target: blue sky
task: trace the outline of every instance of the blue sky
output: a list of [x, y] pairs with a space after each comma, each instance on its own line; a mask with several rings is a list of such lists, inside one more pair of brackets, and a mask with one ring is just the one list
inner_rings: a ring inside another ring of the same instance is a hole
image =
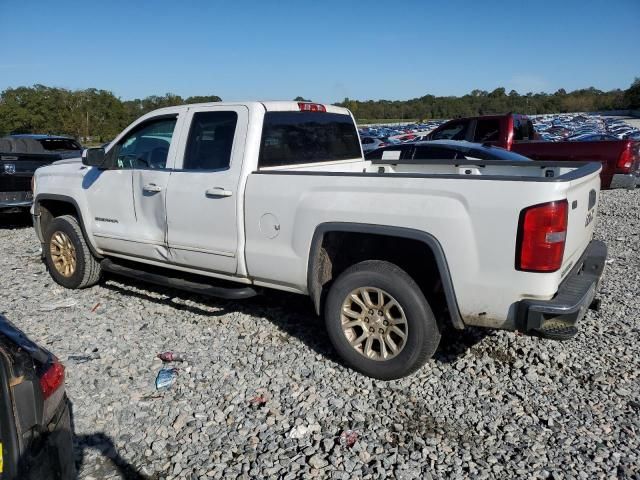
[[92, 87], [109, 90], [124, 100], [169, 92], [185, 96], [215, 94], [226, 100], [291, 99], [299, 95], [318, 101], [335, 102], [347, 97], [358, 99], [406, 99], [426, 95], [462, 95], [476, 88], [488, 90], [501, 86], [521, 93], [593, 86], [600, 89], [627, 88], [640, 71], [640, 0], [521, 1], [357, 1], [187, 1], [86, 1], [0, 0], [0, 89], [37, 83], [74, 89]]

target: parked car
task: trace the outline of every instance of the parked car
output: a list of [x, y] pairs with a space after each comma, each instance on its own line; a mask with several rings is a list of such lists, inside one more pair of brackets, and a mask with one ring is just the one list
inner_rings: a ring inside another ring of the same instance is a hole
[[[602, 165], [602, 188], [635, 188], [640, 172], [640, 144], [631, 140], [576, 142], [559, 142], [535, 141], [536, 135], [532, 122], [525, 115], [508, 114], [504, 115], [473, 117], [452, 120], [445, 123], [433, 131], [428, 138], [433, 140], [447, 138], [493, 144], [521, 154], [534, 160], [549, 161], [599, 161]], [[456, 134], [451, 137], [453, 130]]]
[[[461, 330], [470, 325], [521, 331], [562, 340], [577, 334], [577, 324], [591, 305], [606, 256], [606, 245], [592, 239], [598, 201], [601, 164], [491, 160], [400, 160], [396, 152], [373, 161], [364, 159], [351, 112], [337, 106], [300, 102], [238, 102], [179, 106], [160, 109], [141, 117], [116, 137], [107, 149], [86, 149], [82, 168], [68, 164], [39, 168], [35, 177], [34, 225], [51, 277], [65, 288], [84, 288], [95, 284], [105, 271], [163, 285], [238, 300], [268, 288], [309, 295], [318, 313], [322, 311], [332, 344], [348, 365], [370, 376], [383, 379], [399, 378], [418, 369], [436, 351], [444, 323]], [[170, 142], [170, 150], [157, 151], [157, 144], [146, 139], [160, 134]]]
[[32, 203], [31, 179], [35, 170], [40, 167], [61, 160], [81, 156], [82, 148], [78, 142], [71, 138], [59, 136], [39, 135], [14, 135], [0, 138], [0, 213], [27, 211]]
[[389, 159], [391, 152], [400, 152], [399, 159], [404, 160], [501, 160], [515, 162], [523, 161], [528, 162], [533, 160], [502, 148], [484, 144], [450, 140], [435, 140], [433, 141], [420, 141], [389, 146], [365, 154], [366, 160], [376, 160], [381, 159], [386, 155]]
[[369, 151], [374, 150], [381, 147], [385, 145], [385, 142], [379, 138], [373, 137], [362, 137], [361, 142], [363, 151]]
[[75, 468], [73, 448], [73, 436], [70, 412], [70, 404], [65, 393], [64, 378], [65, 369], [55, 356], [29, 339], [2, 315], [0, 315], [0, 433], [2, 453], [1, 474], [2, 479], [26, 480], [75, 479]]

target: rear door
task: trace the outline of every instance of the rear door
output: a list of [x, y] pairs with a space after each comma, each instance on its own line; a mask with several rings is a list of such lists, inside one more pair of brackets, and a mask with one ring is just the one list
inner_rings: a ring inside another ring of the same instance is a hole
[[166, 202], [170, 261], [176, 264], [220, 273], [231, 274], [236, 273], [239, 235], [238, 214], [242, 193], [239, 188], [248, 122], [248, 108], [244, 106], [189, 107], [175, 168], [169, 180]]

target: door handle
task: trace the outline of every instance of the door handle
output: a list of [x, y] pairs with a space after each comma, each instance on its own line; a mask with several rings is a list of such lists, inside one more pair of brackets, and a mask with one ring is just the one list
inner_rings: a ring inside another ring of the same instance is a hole
[[227, 190], [221, 187], [214, 187], [216, 188], [211, 188], [206, 190], [205, 195], [211, 197], [229, 197], [233, 195], [233, 191]]
[[152, 192], [154, 193], [162, 191], [162, 187], [157, 185], [153, 183], [150, 183], [143, 186], [143, 190], [147, 192]]

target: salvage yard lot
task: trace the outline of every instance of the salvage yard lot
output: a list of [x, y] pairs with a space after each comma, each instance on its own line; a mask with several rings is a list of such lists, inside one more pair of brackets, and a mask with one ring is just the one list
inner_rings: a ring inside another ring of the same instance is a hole
[[[587, 313], [577, 339], [561, 343], [508, 333], [473, 329], [446, 335], [435, 358], [410, 378], [389, 382], [375, 381], [342, 367], [307, 298], [277, 292], [240, 303], [213, 300], [111, 277], [92, 289], [68, 291], [53, 282], [39, 259], [39, 245], [26, 220], [16, 225], [6, 216], [0, 226], [0, 312], [61, 358], [67, 366], [67, 390], [73, 404], [81, 478], [157, 478], [413, 478], [636, 478], [640, 465], [640, 191], [602, 191], [596, 235], [609, 245], [609, 259], [600, 289], [601, 311]], [[181, 364], [176, 384], [164, 393], [154, 390], [154, 379], [161, 365], [154, 355], [167, 349], [187, 353], [188, 361]], [[340, 434], [349, 429], [358, 433], [352, 448], [340, 442]]]

